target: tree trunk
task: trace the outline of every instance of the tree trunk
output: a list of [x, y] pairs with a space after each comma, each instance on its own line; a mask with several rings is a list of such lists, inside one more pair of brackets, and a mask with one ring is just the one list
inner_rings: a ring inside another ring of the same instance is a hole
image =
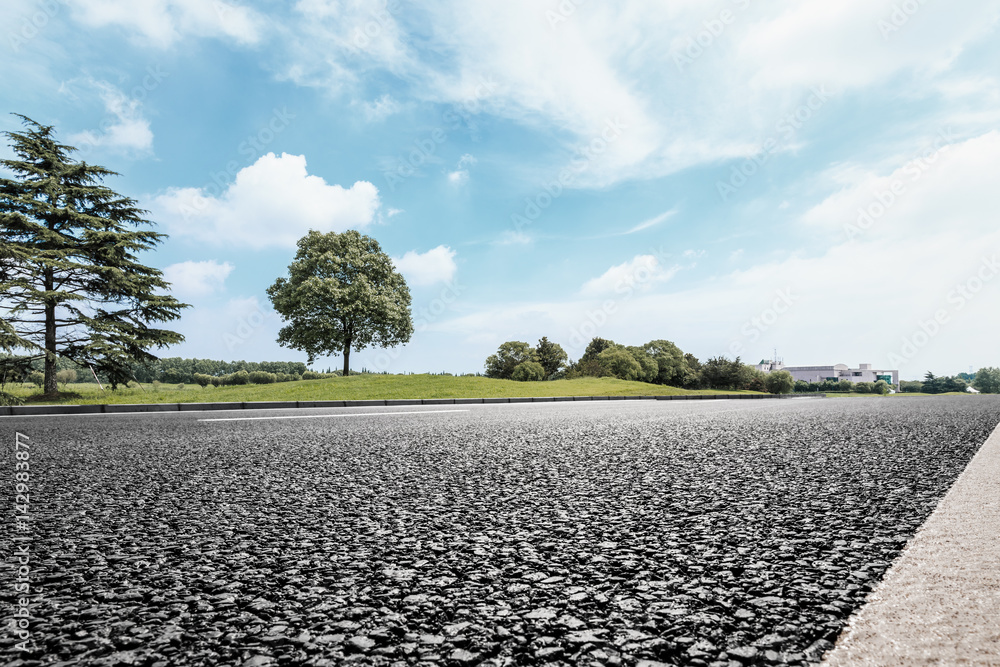
[[349, 364], [349, 360], [352, 340], [348, 338], [345, 343], [344, 348], [344, 356], [343, 373], [343, 377], [350, 377]]
[[[48, 394], [53, 394], [57, 392], [56, 366], [57, 350], [55, 314], [55, 304], [50, 301], [45, 304], [45, 343], [44, 384], [43, 393]], [[51, 292], [54, 286], [54, 282], [51, 272], [47, 271], [45, 277], [45, 286], [47, 291]]]

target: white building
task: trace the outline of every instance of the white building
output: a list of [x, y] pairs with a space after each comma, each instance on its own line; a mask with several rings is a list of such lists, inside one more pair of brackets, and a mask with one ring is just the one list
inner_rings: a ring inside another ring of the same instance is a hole
[[828, 380], [835, 381], [845, 379], [855, 383], [864, 382], [875, 382], [881, 379], [892, 385], [899, 385], [899, 371], [873, 369], [872, 364], [861, 363], [858, 368], [850, 368], [845, 364], [837, 364], [829, 366], [785, 366], [782, 361], [773, 361], [763, 360], [756, 367], [759, 371], [768, 372], [782, 370], [789, 371], [796, 381], [800, 380], [812, 383], [820, 383]]

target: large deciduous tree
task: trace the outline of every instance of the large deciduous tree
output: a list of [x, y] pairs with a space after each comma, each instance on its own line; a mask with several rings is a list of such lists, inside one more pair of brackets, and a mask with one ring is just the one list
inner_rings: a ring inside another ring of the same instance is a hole
[[117, 173], [70, 157], [76, 149], [56, 142], [53, 128], [19, 115], [26, 128], [24, 132], [6, 132], [16, 158], [0, 160], [14, 178], [0, 178], [0, 307], [4, 312], [0, 344], [9, 351], [21, 354], [21, 359], [44, 358], [44, 393], [57, 392], [57, 359], [61, 356], [106, 373], [114, 386], [131, 378], [130, 363], [157, 359], [148, 350], [184, 341], [177, 332], [151, 327], [150, 323], [175, 320], [186, 306], [170, 296], [161, 271], [138, 262], [138, 254], [153, 250], [166, 236], [152, 231], [136, 201], [103, 186], [104, 179]]
[[359, 351], [369, 346], [392, 347], [408, 342], [413, 332], [410, 294], [405, 281], [375, 240], [354, 230], [341, 233], [311, 231], [298, 241], [298, 249], [287, 278], [280, 278], [266, 291], [275, 309], [287, 324], [279, 332], [278, 342], [283, 346], [306, 352], [310, 365], [318, 355], [344, 354], [343, 374], [349, 377], [351, 348]]

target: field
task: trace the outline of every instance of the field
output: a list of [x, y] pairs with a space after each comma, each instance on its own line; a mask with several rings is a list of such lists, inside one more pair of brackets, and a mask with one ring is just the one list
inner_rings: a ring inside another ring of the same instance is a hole
[[[0, 637], [0, 663], [168, 666], [172, 665], [449, 667], [534, 665], [606, 667], [815, 665], [1000, 420], [1000, 400], [936, 397], [913, 401], [637, 401], [469, 406], [465, 409], [341, 409], [250, 412], [227, 422], [198, 413], [96, 415], [85, 418], [3, 417], [30, 445], [30, 536], [25, 544], [32, 578], [31, 651], [16, 651], [12, 634]], [[14, 484], [0, 487], [0, 501], [14, 508]], [[13, 436], [3, 452], [13, 462]]]
[[451, 398], [520, 397], [636, 395], [665, 395], [743, 392], [691, 391], [666, 386], [607, 378], [584, 378], [546, 382], [519, 382], [478, 377], [462, 377], [435, 375], [365, 375], [273, 384], [214, 387], [163, 385], [157, 388], [147, 384], [140, 389], [133, 384], [128, 388], [102, 392], [96, 384], [73, 383], [65, 389], [79, 396], [57, 400], [31, 400], [39, 391], [37, 387], [26, 385], [8, 385], [8, 391], [34, 404], [88, 404], [284, 401]]

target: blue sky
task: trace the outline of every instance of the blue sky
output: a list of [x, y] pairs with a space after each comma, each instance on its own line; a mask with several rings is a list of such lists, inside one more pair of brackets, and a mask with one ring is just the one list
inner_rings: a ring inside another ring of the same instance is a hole
[[[81, 148], [80, 157], [121, 172], [109, 185], [139, 200], [169, 239], [147, 261], [165, 271], [179, 297], [194, 305], [175, 326], [188, 340], [161, 354], [228, 359], [305, 359], [274, 342], [280, 323], [264, 294], [294, 255], [294, 241], [308, 230], [358, 229], [377, 238], [410, 283], [417, 330], [409, 344], [394, 351], [368, 350], [352, 355], [352, 366], [396, 372], [475, 372], [503, 340], [556, 340], [576, 359], [594, 334], [630, 345], [665, 337], [702, 359], [722, 354], [757, 361], [776, 351], [790, 365], [867, 362], [901, 370], [903, 379], [998, 364], [1000, 191], [999, 1], [949, 2], [847, 0], [840, 2], [513, 0], [226, 2], [191, 0], [7, 0], [0, 9], [0, 107], [56, 126], [61, 139]], [[0, 130], [17, 129], [17, 119], [3, 114]]]

